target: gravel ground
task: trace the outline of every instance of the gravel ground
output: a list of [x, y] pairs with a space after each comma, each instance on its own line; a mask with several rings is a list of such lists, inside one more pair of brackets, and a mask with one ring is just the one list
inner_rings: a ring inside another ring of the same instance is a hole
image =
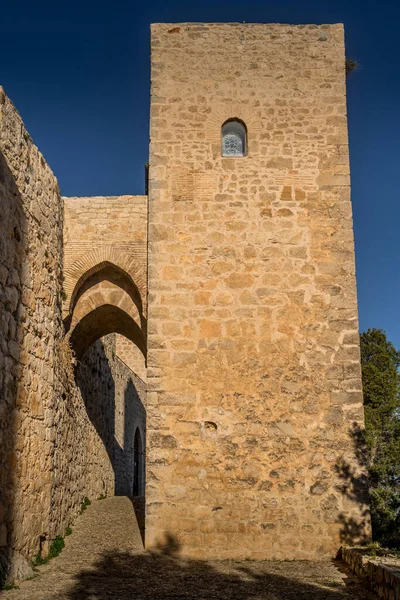
[[60, 556], [39, 568], [34, 578], [19, 585], [19, 589], [1, 592], [1, 599], [8, 600], [178, 600], [186, 599], [209, 600], [338, 600], [375, 600], [376, 596], [347, 571], [343, 564], [331, 561], [318, 562], [298, 561], [291, 562], [275, 561], [199, 561], [191, 559], [181, 559], [165, 554], [151, 554], [144, 551], [139, 530], [131, 501], [123, 497], [116, 497], [93, 503], [78, 520], [73, 529], [73, 534], [66, 538], [66, 546]]

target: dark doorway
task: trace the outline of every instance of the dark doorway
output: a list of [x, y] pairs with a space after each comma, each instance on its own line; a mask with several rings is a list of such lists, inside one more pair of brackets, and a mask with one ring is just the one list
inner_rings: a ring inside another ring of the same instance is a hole
[[139, 428], [136, 428], [134, 440], [134, 463], [133, 486], [133, 496], [143, 496], [143, 486], [144, 482], [143, 471], [143, 446]]

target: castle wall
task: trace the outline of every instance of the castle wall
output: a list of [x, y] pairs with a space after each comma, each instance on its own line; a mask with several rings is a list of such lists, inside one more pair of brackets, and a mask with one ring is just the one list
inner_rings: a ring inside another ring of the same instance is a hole
[[41, 536], [49, 529], [52, 477], [51, 453], [52, 439], [52, 413], [57, 344], [61, 336], [61, 294], [62, 214], [63, 206], [56, 179], [31, 139], [13, 105], [0, 87], [0, 385], [0, 542], [1, 572], [5, 571], [10, 562], [12, 553], [16, 570], [23, 572], [26, 566], [24, 558], [39, 550]]
[[[70, 332], [87, 312], [107, 303], [118, 306], [134, 320], [143, 333], [144, 341], [146, 333], [147, 273], [147, 196], [120, 196], [116, 197], [91, 197], [65, 198], [64, 243], [64, 294], [63, 317], [71, 320]], [[85, 369], [78, 368], [78, 378], [84, 399], [93, 396], [90, 406], [103, 406], [99, 414], [108, 415], [103, 423], [97, 423], [96, 430], [111, 433], [111, 437], [105, 441], [105, 452], [114, 458], [105, 470], [109, 479], [114, 474], [115, 494], [133, 494], [133, 436], [138, 425], [143, 443], [145, 439], [145, 394], [146, 364], [142, 351], [129, 339], [117, 333], [113, 338], [113, 352], [106, 352], [106, 364], [97, 364], [87, 367], [89, 378], [85, 377]], [[111, 385], [115, 397], [111, 402], [106, 398]], [[97, 371], [96, 381], [92, 381], [90, 373], [93, 368]], [[95, 470], [92, 477], [93, 485], [99, 471]], [[103, 456], [98, 462], [103, 465], [107, 462]], [[107, 490], [110, 483], [104, 483]], [[108, 373], [111, 378], [111, 384], [108, 380]], [[100, 434], [99, 441], [105, 437]], [[89, 351], [84, 359], [88, 360]], [[101, 443], [98, 450], [101, 455]]]
[[[312, 558], [334, 555], [343, 541], [356, 541], [369, 533], [364, 468], [359, 464], [363, 420], [347, 132], [343, 27], [339, 25], [184, 24], [153, 24], [149, 197], [148, 468], [146, 538], [148, 547], [168, 544], [171, 535], [184, 553], [197, 557]], [[221, 125], [229, 118], [240, 118], [248, 128], [248, 155], [240, 158], [221, 157]]]
[[[116, 493], [131, 494], [133, 487], [133, 440], [136, 426], [145, 434], [145, 385], [116, 355], [116, 335], [110, 335], [92, 345], [76, 366], [62, 323], [63, 273], [63, 203], [55, 177], [32, 141], [14, 107], [0, 87], [0, 587], [7, 574], [10, 580], [30, 575], [30, 561], [39, 552], [46, 556], [51, 541], [58, 535], [62, 535], [80, 511], [84, 496], [92, 499]], [[121, 227], [129, 226], [121, 215]]]

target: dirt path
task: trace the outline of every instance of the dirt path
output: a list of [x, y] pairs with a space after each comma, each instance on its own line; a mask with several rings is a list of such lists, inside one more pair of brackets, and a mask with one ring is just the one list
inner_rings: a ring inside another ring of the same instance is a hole
[[60, 556], [39, 568], [37, 578], [21, 583], [19, 589], [1, 592], [1, 598], [7, 600], [190, 600], [375, 600], [376, 596], [369, 592], [338, 565], [330, 561], [316, 563], [303, 561], [293, 562], [265, 561], [260, 562], [244, 561], [200, 561], [176, 558], [165, 554], [151, 554], [144, 551], [132, 503], [128, 498], [117, 497], [94, 502], [78, 520], [73, 529], [73, 534], [66, 538], [66, 545]]

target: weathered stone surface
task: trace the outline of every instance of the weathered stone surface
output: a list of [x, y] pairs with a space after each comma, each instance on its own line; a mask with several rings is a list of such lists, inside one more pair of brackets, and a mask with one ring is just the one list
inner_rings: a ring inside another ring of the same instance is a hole
[[[72, 316], [74, 325], [104, 304], [114, 303], [142, 328], [145, 310], [139, 290], [145, 294], [146, 200], [142, 196], [138, 206], [128, 197], [99, 201], [79, 200], [74, 221], [74, 201], [71, 199], [67, 220], [69, 227], [63, 243], [63, 200], [60, 196], [56, 180], [26, 131], [20, 118], [11, 103], [1, 90], [0, 121], [0, 507], [0, 578], [21, 579], [31, 574], [30, 560], [39, 552], [47, 553], [51, 540], [62, 534], [79, 512], [83, 497], [96, 498], [101, 495], [132, 494], [134, 485], [134, 438], [136, 430], [140, 431], [142, 450], [141, 462], [144, 463], [143, 447], [145, 443], [145, 383], [123, 361], [138, 370], [144, 380], [144, 357], [128, 340], [120, 341], [122, 360], [117, 356], [117, 340], [114, 334], [95, 343], [81, 360], [75, 375], [74, 361], [61, 318], [61, 301], [63, 294], [62, 258], [64, 249], [72, 264], [67, 276], [78, 297]], [[112, 222], [118, 214], [120, 236], [129, 229], [131, 253], [124, 253], [125, 246], [105, 248], [104, 243], [117, 238]], [[127, 267], [125, 280], [119, 270], [112, 281], [105, 278], [95, 281], [98, 262], [109, 260], [117, 269]], [[88, 213], [97, 223], [91, 238], [83, 229]], [[144, 493], [144, 466], [136, 493]], [[131, 233], [135, 217], [143, 226]], [[80, 238], [75, 245], [71, 235], [72, 228]], [[82, 268], [82, 281], [71, 279]], [[105, 230], [108, 222], [108, 238]]]
[[[70, 335], [85, 316], [104, 305], [116, 305], [136, 323], [140, 331], [132, 329], [133, 334], [130, 341], [121, 335], [117, 335], [117, 354], [142, 380], [146, 379], [145, 359], [142, 353], [145, 345], [146, 324], [147, 276], [147, 196], [120, 196], [118, 197], [65, 198], [64, 241], [64, 288], [66, 296], [63, 305], [63, 314], [65, 318], [71, 317]], [[101, 329], [104, 325], [104, 314], [99, 331], [95, 332], [95, 338], [105, 334]], [[141, 344], [142, 352], [136, 348], [135, 343]], [[127, 336], [127, 327], [122, 329]]]
[[115, 197], [95, 197], [65, 198], [64, 251], [64, 288], [66, 295], [63, 307], [64, 316], [71, 312], [73, 303], [76, 298], [77, 284], [83, 283], [82, 279], [99, 271], [99, 267], [109, 264], [131, 276], [143, 301], [146, 299], [147, 256], [147, 196], [117, 196]]
[[62, 336], [59, 296], [61, 289], [62, 218], [63, 206], [56, 179], [33, 143], [13, 105], [0, 89], [0, 345], [2, 353], [0, 383], [0, 404], [2, 413], [0, 423], [0, 579], [11, 565], [11, 575], [20, 577], [31, 573], [28, 559], [40, 549], [40, 537], [48, 534], [51, 519], [52, 455], [52, 433], [43, 416], [46, 410], [51, 410], [54, 400], [54, 374], [58, 365], [54, 350], [56, 340]]
[[[161, 24], [152, 25], [152, 82], [149, 196], [149, 316], [148, 357], [149, 413], [147, 545], [157, 545], [170, 533], [177, 538], [184, 554], [199, 557], [319, 558], [336, 552], [348, 530], [346, 523], [357, 523], [360, 538], [369, 534], [369, 522], [362, 494], [344, 494], [342, 488], [357, 481], [362, 489], [363, 469], [356, 459], [357, 431], [363, 427], [355, 286], [347, 137], [343, 29], [341, 25], [315, 26], [186, 23], [176, 26]], [[248, 151], [245, 157], [221, 157], [221, 125], [231, 118], [242, 119], [248, 130]], [[151, 443], [161, 437], [174, 443]], [[196, 512], [200, 503], [205, 508], [200, 518]], [[193, 400], [180, 401], [188, 393]]]

